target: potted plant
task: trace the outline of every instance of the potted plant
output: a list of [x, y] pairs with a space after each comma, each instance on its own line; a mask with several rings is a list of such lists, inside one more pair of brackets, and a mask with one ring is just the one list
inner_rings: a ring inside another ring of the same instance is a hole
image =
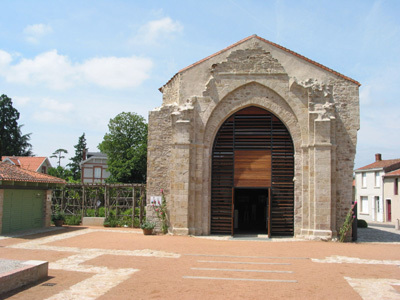
[[147, 222], [142, 223], [141, 228], [143, 230], [143, 234], [146, 235], [152, 235], [154, 227], [155, 227], [155, 224], [150, 222], [149, 222], [145, 221]]
[[62, 212], [58, 204], [55, 207], [54, 214], [52, 216], [52, 220], [54, 223], [56, 227], [62, 227], [64, 223], [65, 219], [65, 215], [64, 212]]

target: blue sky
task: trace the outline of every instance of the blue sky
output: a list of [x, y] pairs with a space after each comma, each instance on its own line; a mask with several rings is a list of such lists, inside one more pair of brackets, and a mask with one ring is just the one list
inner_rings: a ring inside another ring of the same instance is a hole
[[20, 124], [24, 124], [23, 133], [30, 133], [34, 153], [39, 156], [50, 156], [57, 148], [66, 148], [72, 156], [79, 137], [85, 132], [89, 151], [95, 151], [107, 130], [108, 121], [122, 111], [136, 112], [147, 119], [148, 111], [161, 105], [162, 96], [158, 89], [179, 70], [250, 35], [255, 34], [290, 49], [356, 80], [362, 84], [360, 92], [361, 128], [358, 134], [356, 168], [371, 163], [375, 153], [382, 153], [383, 159], [400, 158], [400, 1], [369, 0], [339, 1], [244, 1], [235, 0], [201, 1], [41, 1], [4, 0], [0, 2], [0, 93], [8, 95], [21, 114]]

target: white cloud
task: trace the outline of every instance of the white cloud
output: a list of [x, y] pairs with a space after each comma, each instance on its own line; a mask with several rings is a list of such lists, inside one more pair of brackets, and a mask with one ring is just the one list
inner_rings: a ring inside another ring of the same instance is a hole
[[33, 59], [23, 59], [15, 65], [9, 65], [8, 71], [2, 74], [8, 82], [21, 83], [28, 85], [38, 85], [43, 84], [54, 89], [63, 89], [72, 86], [74, 80], [77, 74], [74, 72], [74, 68], [67, 56], [59, 55], [56, 50], [54, 50], [40, 54]]
[[52, 27], [48, 25], [42, 24], [34, 24], [28, 26], [24, 28], [24, 33], [27, 41], [34, 44], [38, 43], [41, 38], [48, 34], [52, 33], [53, 31]]
[[39, 122], [44, 123], [48, 123], [59, 124], [61, 123], [65, 125], [66, 124], [71, 124], [71, 120], [67, 117], [69, 116], [59, 112], [49, 111], [42, 110], [44, 111], [37, 111], [32, 115], [33, 119]]
[[44, 86], [56, 90], [60, 90], [88, 83], [103, 87], [115, 89], [138, 87], [145, 80], [149, 77], [150, 70], [153, 66], [151, 59], [132, 56], [130, 57], [102, 57], [90, 59], [80, 64], [71, 62], [68, 56], [58, 54], [56, 50], [45, 52], [38, 55], [32, 59], [22, 59], [12, 65], [12, 56], [7, 52], [0, 50], [0, 76], [4, 77], [8, 82], [34, 86]]
[[19, 106], [26, 106], [30, 101], [31, 103], [31, 99], [28, 97], [23, 97], [15, 96], [12, 98], [13, 102], [14, 102]]
[[138, 34], [135, 38], [135, 43], [139, 43], [152, 44], [156, 43], [161, 40], [164, 40], [173, 36], [173, 34], [183, 32], [183, 25], [177, 21], [173, 21], [170, 17], [165, 17], [160, 19], [151, 21], [139, 28]]
[[81, 72], [88, 81], [101, 86], [118, 89], [121, 88], [127, 88], [139, 86], [145, 79], [149, 78], [149, 73], [153, 65], [152, 60], [145, 58], [133, 57], [125, 57], [119, 58], [115, 57], [93, 58], [83, 63], [80, 67]]
[[40, 122], [45, 123], [52, 123], [56, 124], [65, 123], [69, 124], [73, 123], [74, 116], [73, 111], [75, 106], [71, 103], [64, 103], [60, 101], [54, 99], [46, 98], [41, 100], [39, 106], [40, 109], [37, 109], [33, 114], [33, 119]]
[[72, 111], [73, 107], [74, 107], [72, 103], [63, 103], [53, 99], [45, 98], [40, 105], [43, 108], [51, 111], [58, 112], [62, 112], [67, 113]]
[[4, 67], [11, 63], [12, 61], [12, 56], [8, 53], [6, 51], [0, 50], [0, 67]]

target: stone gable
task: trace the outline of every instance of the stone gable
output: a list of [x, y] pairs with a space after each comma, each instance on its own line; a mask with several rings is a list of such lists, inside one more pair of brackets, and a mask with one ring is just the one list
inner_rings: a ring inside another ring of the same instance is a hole
[[[148, 197], [159, 194], [159, 189], [163, 188], [167, 197], [172, 232], [176, 234], [191, 234], [202, 235], [212, 233], [211, 224], [216, 217], [212, 186], [214, 147], [215, 138], [225, 121], [246, 108], [256, 107], [264, 110], [280, 120], [290, 134], [294, 151], [292, 158], [294, 162], [292, 184], [294, 189], [290, 217], [294, 226], [293, 235], [314, 238], [334, 238], [351, 204], [351, 183], [359, 122], [358, 83], [329, 69], [255, 36], [252, 36], [183, 70], [172, 78], [161, 90], [163, 94], [163, 105], [149, 114], [148, 164]], [[272, 200], [279, 204], [279, 196], [271, 196]], [[270, 186], [265, 188], [275, 192], [280, 189]], [[236, 218], [233, 214], [231, 221], [233, 226]], [[276, 131], [271, 131], [271, 136], [277, 135]], [[246, 214], [244, 210], [237, 213]], [[232, 185], [234, 194], [236, 188]]]

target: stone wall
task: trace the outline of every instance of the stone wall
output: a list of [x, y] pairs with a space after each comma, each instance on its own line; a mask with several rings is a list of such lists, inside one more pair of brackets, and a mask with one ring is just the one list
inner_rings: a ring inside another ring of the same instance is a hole
[[[177, 105], [164, 105], [162, 108], [149, 112], [149, 124], [148, 129], [151, 133], [148, 137], [148, 150], [147, 169], [149, 170], [147, 184], [147, 204], [149, 204], [149, 196], [161, 196], [161, 189], [163, 189], [168, 197], [171, 195], [171, 171], [170, 167], [173, 162], [172, 155], [172, 129], [171, 114], [177, 109]], [[153, 212], [151, 209], [147, 209], [146, 212], [149, 219], [154, 219]], [[168, 207], [170, 211], [172, 208], [172, 202], [168, 198]]]

